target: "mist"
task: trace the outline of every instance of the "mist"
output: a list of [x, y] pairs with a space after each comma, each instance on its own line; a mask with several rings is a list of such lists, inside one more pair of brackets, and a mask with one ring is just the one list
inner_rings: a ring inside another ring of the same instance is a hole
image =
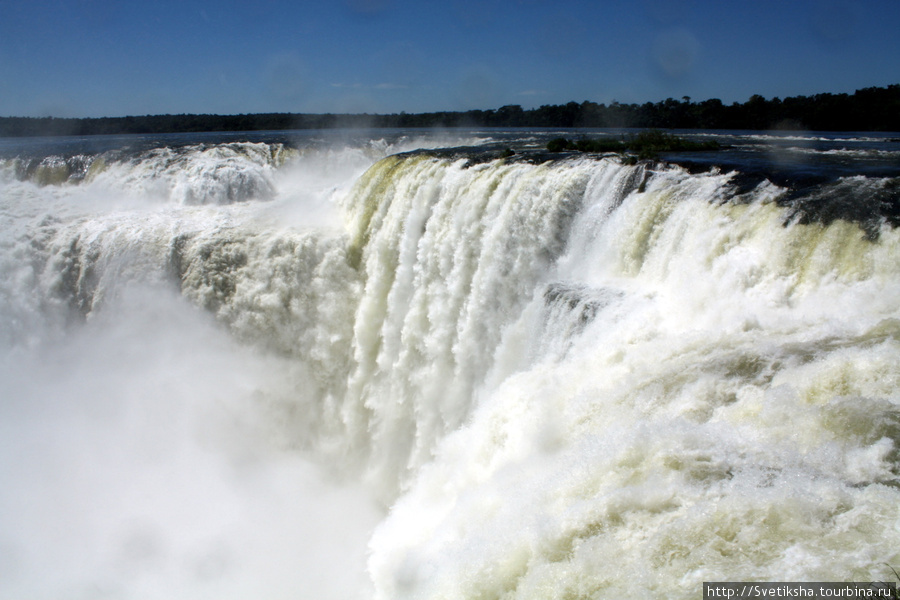
[[168, 290], [139, 286], [128, 289], [85, 324], [63, 337], [27, 350], [5, 348], [0, 367], [0, 498], [0, 598], [297, 598], [350, 598], [371, 596], [365, 573], [366, 541], [383, 513], [361, 486], [342, 483], [310, 459], [276, 441], [284, 438], [275, 408], [279, 401], [303, 395], [303, 367], [238, 345], [207, 316]]

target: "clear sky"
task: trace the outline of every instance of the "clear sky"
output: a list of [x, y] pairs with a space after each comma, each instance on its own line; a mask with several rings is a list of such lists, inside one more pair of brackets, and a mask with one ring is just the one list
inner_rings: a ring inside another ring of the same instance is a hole
[[689, 96], [694, 100], [746, 101], [753, 93], [767, 98], [853, 91], [859, 88], [900, 83], [900, 0], [321, 0], [0, 0], [0, 116], [92, 117], [175, 113], [346, 112], [393, 113], [496, 108], [515, 103], [526, 108], [577, 101], [633, 103]]

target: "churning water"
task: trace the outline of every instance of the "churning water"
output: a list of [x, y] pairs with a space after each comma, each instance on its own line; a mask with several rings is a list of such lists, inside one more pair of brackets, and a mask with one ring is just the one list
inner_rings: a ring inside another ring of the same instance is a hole
[[449, 135], [378, 132], [369, 136], [289, 139], [182, 137], [4, 141], [0, 175], [0, 598], [693, 598], [710, 580], [843, 581], [886, 579], [900, 563], [900, 234], [896, 144], [884, 138], [730, 135], [728, 152], [633, 164], [614, 156], [543, 155], [544, 132], [471, 132]]

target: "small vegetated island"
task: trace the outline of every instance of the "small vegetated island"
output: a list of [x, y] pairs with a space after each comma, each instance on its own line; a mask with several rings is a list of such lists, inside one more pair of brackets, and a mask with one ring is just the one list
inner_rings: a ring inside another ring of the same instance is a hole
[[654, 129], [637, 133], [629, 137], [589, 139], [585, 138], [573, 141], [563, 137], [556, 138], [547, 143], [547, 150], [551, 153], [570, 151], [597, 153], [631, 153], [640, 159], [652, 159], [657, 157], [660, 152], [701, 151], [714, 151], [720, 149], [720, 144], [715, 141], [698, 142], [687, 140], [672, 134]]

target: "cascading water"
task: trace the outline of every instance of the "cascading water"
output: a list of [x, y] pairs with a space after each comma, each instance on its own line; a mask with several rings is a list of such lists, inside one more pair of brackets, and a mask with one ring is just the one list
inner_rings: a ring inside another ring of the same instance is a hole
[[571, 220], [579, 206], [590, 172], [582, 165], [489, 164], [468, 166], [465, 160], [453, 161], [424, 157], [390, 158], [370, 169], [348, 200], [351, 259], [359, 252], [364, 287], [355, 319], [353, 343], [353, 367], [342, 411], [354, 437], [364, 436], [374, 449], [370, 464], [378, 481], [386, 482], [408, 470], [415, 471], [431, 458], [436, 442], [464, 421], [490, 367], [502, 333], [530, 298], [533, 288], [563, 248]]
[[875, 244], [854, 224], [783, 226], [784, 211], [771, 201], [776, 191], [764, 184], [738, 205], [729, 201], [728, 175], [688, 175], [677, 168], [655, 171], [643, 192], [632, 191], [622, 204], [609, 183], [585, 197], [586, 205], [573, 227], [568, 251], [545, 276], [552, 282], [534, 300], [497, 354], [521, 355], [521, 348], [542, 348], [528, 367], [506, 377], [476, 408], [469, 422], [446, 438], [373, 537], [370, 567], [381, 597], [511, 597], [694, 597], [703, 581], [750, 578], [769, 580], [869, 580], [896, 559], [898, 410], [898, 238], [896, 230], [885, 228]]
[[0, 457], [0, 558], [0, 597], [129, 597], [538, 598], [697, 597], [702, 581], [743, 579], [845, 581], [885, 578], [899, 561], [900, 493], [897, 487], [900, 434], [900, 238], [895, 227], [896, 177], [854, 177], [792, 191], [759, 177], [748, 182], [736, 172], [578, 156], [499, 159], [482, 150], [386, 155], [420, 143], [289, 149], [281, 144], [215, 143], [85, 155], [61, 168], [55, 159], [7, 159], [0, 171], [3, 235], [0, 241], [3, 442]]

